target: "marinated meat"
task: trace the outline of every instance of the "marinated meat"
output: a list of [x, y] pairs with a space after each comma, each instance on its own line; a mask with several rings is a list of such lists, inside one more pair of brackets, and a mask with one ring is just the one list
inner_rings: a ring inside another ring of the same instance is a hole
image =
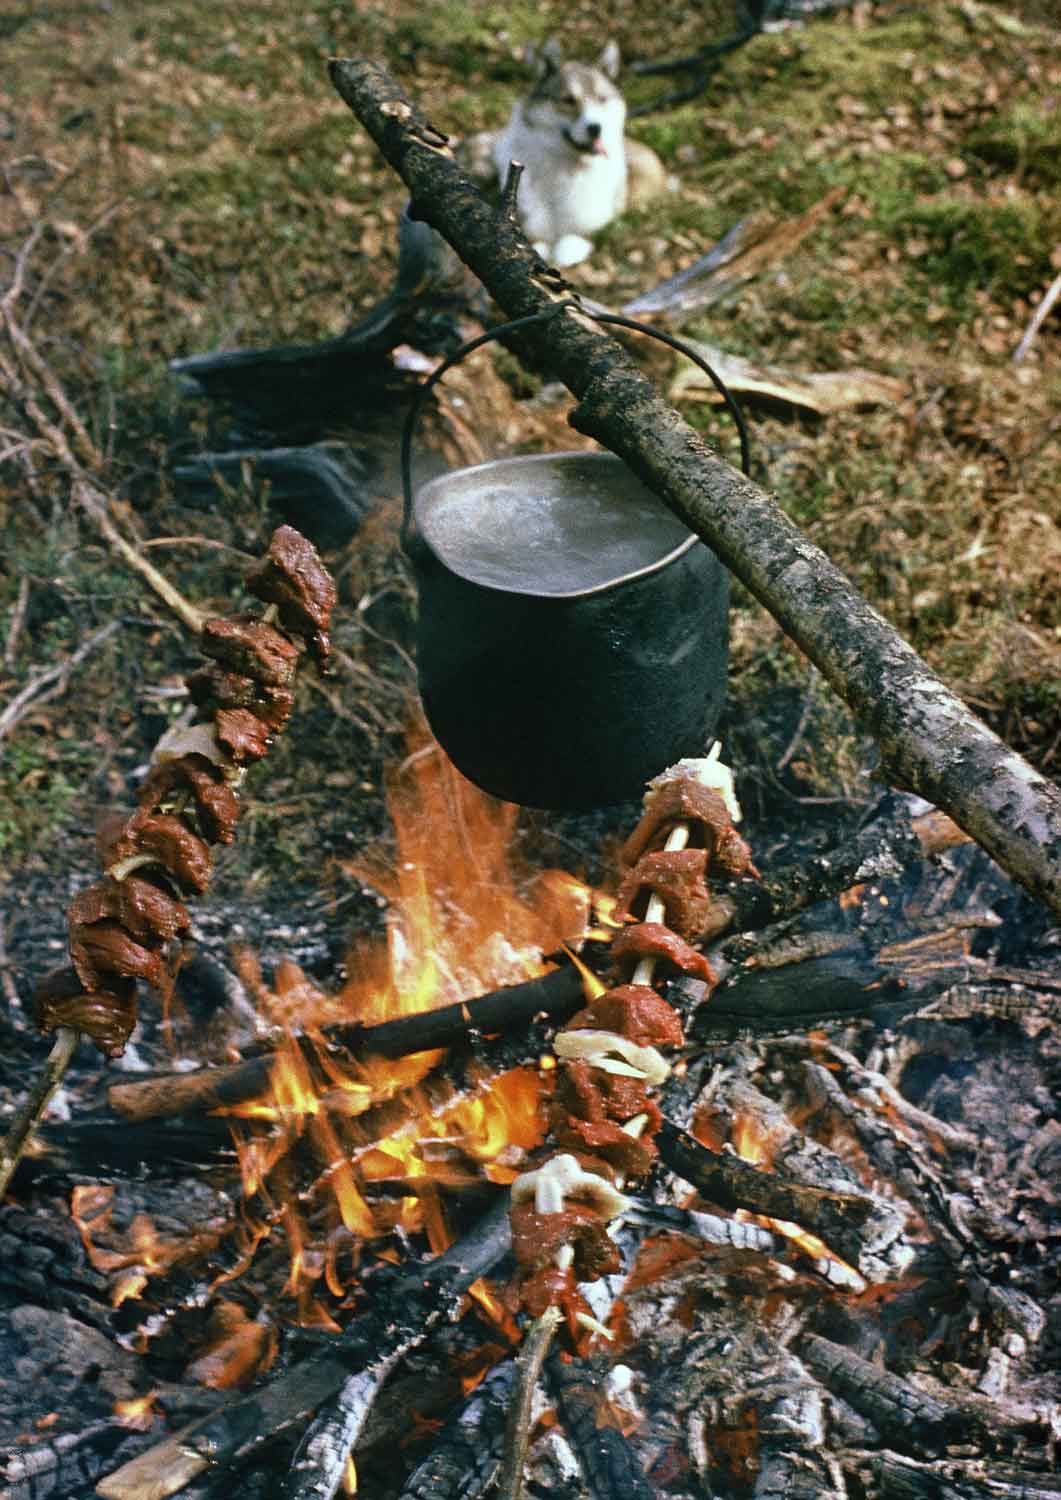
[[279, 630], [251, 616], [236, 615], [205, 621], [201, 636], [201, 648], [204, 654], [238, 674], [270, 686], [289, 687], [293, 679], [300, 648]]
[[211, 872], [211, 857], [208, 845], [173, 814], [152, 814], [146, 810], [141, 810], [126, 821], [116, 838], [108, 841], [102, 829], [98, 838], [104, 863], [109, 870], [115, 865], [142, 855], [153, 857], [172, 877], [179, 888], [200, 894], [208, 888]]
[[142, 809], [151, 810], [181, 792], [188, 792], [192, 796], [203, 836], [211, 843], [231, 843], [240, 811], [240, 805], [235, 792], [226, 780], [220, 768], [202, 754], [190, 753], [166, 760], [154, 766], [140, 788], [138, 800]]
[[185, 679], [191, 698], [200, 710], [212, 716], [221, 708], [245, 708], [251, 711], [274, 732], [280, 732], [289, 720], [293, 708], [294, 696], [290, 689], [257, 682], [253, 679], [215, 666], [193, 672]]
[[643, 985], [623, 985], [607, 992], [575, 1015], [564, 1027], [564, 1031], [585, 1029], [609, 1031], [642, 1045], [682, 1047], [684, 1040], [680, 1019], [674, 1009], [651, 988]]
[[[576, 1153], [588, 1151], [593, 1153], [596, 1161], [605, 1163], [610, 1170], [610, 1174], [623, 1180], [643, 1177], [649, 1171], [658, 1151], [648, 1136], [636, 1137], [624, 1131], [620, 1125], [610, 1121], [588, 1122], [569, 1116], [566, 1121], [558, 1121], [555, 1126], [556, 1137], [559, 1145]], [[584, 1158], [580, 1157], [581, 1164], [589, 1170], [600, 1170], [590, 1166]]]
[[116, 1057], [121, 1055], [137, 1022], [136, 981], [114, 976], [108, 988], [94, 993], [86, 993], [75, 971], [68, 966], [47, 973], [37, 985], [34, 996], [34, 1009], [38, 1026], [46, 1035], [61, 1026], [68, 1026], [87, 1035], [106, 1057]]
[[323, 662], [329, 653], [328, 632], [331, 614], [337, 599], [335, 584], [311, 543], [292, 527], [282, 525], [273, 535], [267, 556], [247, 577], [247, 588], [258, 598], [278, 606], [280, 620], [286, 630], [306, 638], [318, 661]]
[[107, 919], [90, 923], [77, 923], [71, 920], [69, 932], [69, 951], [74, 968], [85, 989], [92, 992], [104, 990], [116, 976], [133, 979], [140, 978], [153, 986], [160, 985], [164, 971], [162, 960], [157, 947], [149, 947], [135, 941], [116, 920]]
[[675, 822], [686, 820], [694, 824], [689, 842], [708, 849], [710, 869], [720, 868], [725, 874], [735, 877], [756, 873], [748, 847], [736, 831], [725, 802], [720, 793], [702, 784], [691, 776], [664, 782], [649, 795], [647, 809], [620, 852], [621, 863], [628, 867], [636, 865], [642, 855], [654, 845], [661, 845]]
[[72, 927], [96, 923], [106, 919], [115, 919], [134, 936], [152, 943], [167, 942], [186, 932], [190, 926], [190, 917], [184, 905], [152, 881], [132, 874], [121, 882], [106, 877], [79, 893], [69, 905], [69, 920]]
[[268, 752], [272, 738], [270, 730], [253, 712], [242, 708], [218, 709], [215, 718], [215, 730], [219, 743], [237, 765], [264, 758]]
[[619, 888], [614, 915], [617, 920], [629, 915], [643, 917], [648, 899], [654, 894], [663, 901], [665, 922], [682, 937], [692, 940], [703, 933], [712, 899], [704, 880], [708, 856], [705, 848], [672, 851], [660, 850], [642, 855], [634, 867], [625, 874]]
[[642, 923], [622, 930], [612, 942], [611, 953], [616, 963], [628, 957], [636, 958], [653, 957], [665, 960], [683, 972], [699, 977], [711, 984], [717, 983], [717, 978], [706, 957], [660, 923]]
[[520, 1299], [528, 1314], [533, 1318], [541, 1317], [549, 1306], [557, 1306], [564, 1313], [573, 1337], [577, 1336], [577, 1314], [588, 1312], [588, 1307], [577, 1290], [574, 1273], [569, 1269], [563, 1272], [555, 1266], [545, 1266], [524, 1279], [520, 1287]]
[[563, 1246], [570, 1245], [574, 1252], [573, 1269], [578, 1280], [592, 1280], [620, 1269], [620, 1258], [617, 1248], [607, 1233], [606, 1225], [591, 1206], [572, 1201], [559, 1213], [539, 1214], [532, 1201], [514, 1205], [511, 1213], [514, 1255], [520, 1267], [534, 1271], [555, 1263], [556, 1254]]
[[649, 1118], [646, 1133], [653, 1134], [658, 1127], [662, 1117], [644, 1081], [603, 1072], [581, 1059], [567, 1061], [560, 1070], [552, 1103], [553, 1116], [559, 1117], [561, 1113], [586, 1121], [600, 1122], [606, 1119], [624, 1122], [640, 1114], [648, 1114]]

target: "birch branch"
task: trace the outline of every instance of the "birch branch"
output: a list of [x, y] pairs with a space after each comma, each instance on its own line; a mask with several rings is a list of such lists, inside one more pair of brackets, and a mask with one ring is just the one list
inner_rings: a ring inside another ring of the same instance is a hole
[[599, 331], [575, 306], [556, 310], [572, 293], [558, 272], [542, 263], [516, 225], [489, 205], [455, 162], [444, 135], [425, 118], [379, 65], [365, 59], [333, 60], [330, 75], [338, 92], [411, 191], [415, 214], [444, 236], [510, 319], [557, 311], [556, 317], [524, 329], [512, 342], [523, 359], [558, 376], [579, 401], [571, 424], [618, 454], [723, 561], [802, 649], [880, 744], [883, 771], [895, 785], [915, 791], [945, 812], [1035, 896], [1061, 915], [1061, 791], [1008, 747], [972, 713], [764, 491], [733, 469], [665, 402], [617, 342]]

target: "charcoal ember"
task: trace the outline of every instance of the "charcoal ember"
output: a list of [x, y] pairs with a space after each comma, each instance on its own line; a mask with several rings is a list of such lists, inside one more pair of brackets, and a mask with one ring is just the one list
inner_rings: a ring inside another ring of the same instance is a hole
[[265, 685], [287, 688], [293, 680], [300, 648], [284, 634], [271, 625], [248, 615], [235, 615], [207, 620], [203, 626], [200, 645], [204, 654], [238, 674], [249, 677]]
[[536, 1209], [532, 1200], [513, 1206], [511, 1213], [513, 1252], [519, 1265], [526, 1270], [537, 1271], [554, 1264], [557, 1252], [565, 1245], [570, 1245], [574, 1253], [573, 1269], [577, 1280], [593, 1280], [618, 1270], [621, 1263], [618, 1249], [607, 1233], [607, 1227], [597, 1211], [588, 1205], [571, 1200], [559, 1213], [540, 1214]]
[[652, 957], [667, 961], [683, 972], [703, 979], [713, 986], [718, 980], [705, 956], [662, 924], [656, 923], [641, 923], [623, 929], [612, 942], [611, 955], [617, 963], [627, 958]]
[[136, 980], [111, 975], [106, 990], [86, 992], [74, 969], [64, 967], [50, 972], [39, 981], [34, 994], [35, 1019], [42, 1032], [49, 1033], [61, 1026], [73, 1028], [88, 1036], [105, 1057], [117, 1057], [121, 1055], [137, 1021]]
[[218, 766], [203, 755], [193, 752], [168, 759], [154, 766], [140, 788], [138, 799], [141, 809], [152, 810], [183, 791], [191, 794], [201, 830], [209, 843], [232, 843], [240, 811], [239, 800]]
[[735, 878], [756, 873], [749, 848], [736, 832], [724, 800], [720, 794], [689, 776], [668, 781], [649, 794], [647, 809], [619, 853], [623, 866], [634, 867], [643, 854], [664, 842], [672, 826], [679, 821], [688, 821], [693, 824], [689, 843], [707, 848], [710, 867]]
[[240, 708], [228, 709], [219, 709], [215, 717], [215, 732], [219, 744], [237, 765], [262, 759], [267, 755], [272, 739], [272, 735], [267, 725], [251, 711]]
[[281, 526], [274, 532], [267, 555], [247, 576], [246, 584], [249, 591], [260, 599], [278, 606], [280, 620], [286, 630], [304, 637], [318, 662], [323, 663], [329, 654], [328, 628], [337, 597], [335, 585], [311, 543], [291, 526]]
[[704, 880], [709, 852], [704, 848], [687, 850], [660, 850], [644, 854], [624, 876], [617, 895], [616, 919], [631, 915], [643, 916], [645, 903], [653, 893], [663, 901], [665, 922], [683, 938], [694, 939], [704, 931], [712, 899]]
[[95, 992], [107, 988], [115, 976], [134, 979], [141, 978], [156, 988], [163, 978], [164, 966], [158, 949], [136, 942], [116, 920], [105, 919], [90, 923], [77, 923], [71, 920], [69, 931], [69, 952], [75, 971], [86, 989]]
[[253, 678], [213, 665], [189, 674], [185, 680], [192, 700], [201, 711], [212, 718], [220, 708], [248, 708], [274, 732], [280, 732], [286, 725], [293, 711], [294, 695], [290, 689], [257, 682]]
[[[562, 1030], [598, 1029], [613, 1032], [640, 1045], [682, 1047], [684, 1039], [680, 1018], [675, 1010], [650, 987], [642, 985], [622, 985], [605, 993], [576, 1014]], [[659, 924], [641, 924], [652, 928]]]
[[150, 945], [170, 941], [188, 931], [190, 927], [190, 916], [185, 906], [153, 881], [133, 874], [121, 882], [107, 876], [76, 895], [69, 907], [69, 920], [71, 929], [113, 918], [134, 937], [145, 941]]
[[211, 872], [211, 855], [207, 844], [177, 817], [171, 814], [154, 814], [146, 809], [142, 809], [122, 824], [114, 836], [112, 822], [101, 826], [97, 839], [104, 865], [108, 868], [139, 856], [147, 856], [158, 861], [180, 888], [201, 894], [208, 888]]
[[566, 1060], [560, 1070], [553, 1101], [553, 1110], [588, 1121], [599, 1122], [608, 1119], [623, 1122], [645, 1112], [649, 1117], [645, 1133], [654, 1134], [663, 1119], [643, 1080], [603, 1072], [582, 1059]]
[[[581, 1164], [588, 1170], [600, 1173], [599, 1163], [605, 1163], [612, 1180], [640, 1179], [648, 1173], [657, 1155], [655, 1144], [648, 1137], [634, 1138], [613, 1121], [592, 1122], [569, 1117], [564, 1120], [556, 1120], [554, 1127], [558, 1145], [577, 1154]], [[596, 1160], [591, 1165], [581, 1153], [592, 1152]]]

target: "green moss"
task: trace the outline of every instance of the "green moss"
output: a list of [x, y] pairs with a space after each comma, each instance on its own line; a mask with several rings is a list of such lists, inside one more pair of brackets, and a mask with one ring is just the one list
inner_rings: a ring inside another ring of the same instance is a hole
[[968, 152], [991, 167], [1015, 174], [1025, 185], [1057, 188], [1061, 183], [1061, 115], [1056, 108], [1047, 108], [1040, 100], [1020, 100], [970, 132], [965, 143]]
[[990, 292], [1004, 290], [1008, 296], [1034, 292], [1049, 271], [1051, 252], [1061, 236], [1061, 205], [1025, 195], [995, 201], [953, 193], [905, 204], [898, 200], [886, 210], [878, 210], [878, 224], [898, 241], [920, 240], [926, 246], [918, 261], [919, 269], [938, 294], [959, 302], [978, 289]]

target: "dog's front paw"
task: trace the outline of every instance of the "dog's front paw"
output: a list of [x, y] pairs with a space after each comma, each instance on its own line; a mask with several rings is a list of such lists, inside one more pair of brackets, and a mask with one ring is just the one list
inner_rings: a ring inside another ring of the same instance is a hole
[[552, 262], [557, 268], [566, 268], [577, 264], [587, 258], [593, 249], [592, 242], [579, 235], [569, 234], [561, 237], [553, 247]]

